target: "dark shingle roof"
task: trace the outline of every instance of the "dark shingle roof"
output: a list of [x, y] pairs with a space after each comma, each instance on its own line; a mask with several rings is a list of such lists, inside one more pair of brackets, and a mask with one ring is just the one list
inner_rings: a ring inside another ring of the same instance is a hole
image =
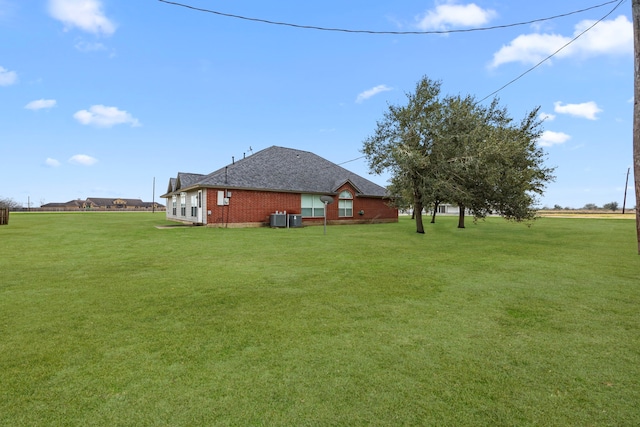
[[87, 198], [85, 202], [94, 204], [97, 206], [112, 206], [116, 200], [120, 200], [124, 201], [127, 206], [135, 206], [142, 207], [145, 203], [140, 199], [135, 199], [113, 198], [95, 198]]
[[82, 205], [83, 201], [79, 200], [72, 200], [68, 202], [59, 203], [61, 202], [54, 202], [48, 203], [41, 205], [42, 208], [46, 208], [71, 207], [79, 207]]
[[[228, 188], [307, 193], [328, 194], [335, 193], [337, 189], [346, 182], [350, 182], [361, 196], [383, 197], [387, 195], [386, 189], [321, 157], [310, 152], [287, 148], [272, 146], [218, 170], [193, 183], [192, 187], [221, 187]], [[184, 181], [180, 188], [186, 188]]]
[[177, 179], [178, 178], [170, 178], [169, 185], [168, 183], [167, 193], [171, 193], [175, 191], [176, 191]]
[[175, 187], [174, 192], [181, 189], [190, 187], [199, 181], [206, 176], [202, 174], [188, 173], [179, 172], [175, 182]]

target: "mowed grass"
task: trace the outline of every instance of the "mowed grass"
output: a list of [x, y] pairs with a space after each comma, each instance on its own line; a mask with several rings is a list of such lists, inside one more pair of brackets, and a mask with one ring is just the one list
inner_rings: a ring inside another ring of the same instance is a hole
[[439, 217], [421, 236], [407, 217], [396, 224], [338, 226], [291, 229], [217, 229], [200, 227], [156, 229], [165, 222], [163, 213], [11, 214], [9, 226], [0, 226], [0, 425], [13, 426], [343, 426], [373, 425], [500, 426], [640, 426], [640, 266], [633, 220], [539, 218], [532, 227], [492, 218], [459, 231], [454, 217]]

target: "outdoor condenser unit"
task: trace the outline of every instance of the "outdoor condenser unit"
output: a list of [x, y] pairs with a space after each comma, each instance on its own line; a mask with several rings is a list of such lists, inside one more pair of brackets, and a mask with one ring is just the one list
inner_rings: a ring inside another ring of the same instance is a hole
[[287, 219], [286, 214], [282, 213], [275, 213], [270, 215], [270, 226], [273, 227], [286, 227], [287, 225]]
[[300, 214], [289, 214], [288, 217], [288, 221], [289, 227], [293, 228], [294, 227], [302, 227], [302, 215]]

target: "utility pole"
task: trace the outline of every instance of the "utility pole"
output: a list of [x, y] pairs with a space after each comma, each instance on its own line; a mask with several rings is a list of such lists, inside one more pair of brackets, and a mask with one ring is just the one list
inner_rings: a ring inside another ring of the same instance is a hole
[[152, 202], [152, 213], [155, 213], [155, 177], [153, 177], [153, 181]]
[[629, 167], [626, 176], [626, 178], [624, 190], [624, 194], [623, 203], [622, 212], [623, 216], [625, 214], [626, 202], [627, 192], [629, 175], [630, 171], [630, 169]]
[[634, 177], [636, 201], [636, 229], [638, 248], [638, 253], [640, 256], [640, 0], [632, 0], [632, 9], [634, 40], [634, 105], [633, 138]]

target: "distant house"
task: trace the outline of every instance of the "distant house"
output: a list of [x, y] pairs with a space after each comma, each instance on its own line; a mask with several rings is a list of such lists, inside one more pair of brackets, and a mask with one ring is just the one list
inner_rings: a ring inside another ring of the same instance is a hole
[[153, 202], [144, 202], [140, 199], [106, 198], [88, 198], [85, 200], [74, 200], [64, 203], [48, 203], [41, 206], [38, 210], [53, 211], [68, 211], [91, 210], [118, 211], [134, 211], [157, 210], [164, 210], [164, 205]]
[[[84, 204], [84, 209], [111, 210], [146, 210], [154, 208], [154, 204], [150, 202], [144, 202], [140, 199], [128, 199], [118, 198], [114, 199], [110, 198], [87, 198]], [[156, 204], [155, 209], [163, 205]]]
[[84, 201], [80, 200], [74, 200], [66, 202], [57, 202], [47, 203], [40, 206], [39, 210], [56, 211], [73, 211], [82, 210]]
[[398, 222], [398, 210], [389, 205], [390, 200], [386, 189], [311, 152], [272, 146], [208, 174], [180, 173], [169, 181], [167, 192], [161, 197], [166, 199], [166, 216], [169, 220], [213, 226], [252, 226], [273, 225], [273, 215], [277, 212], [301, 220], [299, 225], [320, 224], [324, 222], [325, 208], [322, 196], [330, 196], [334, 202], [327, 205], [326, 218], [328, 223], [345, 223]]

